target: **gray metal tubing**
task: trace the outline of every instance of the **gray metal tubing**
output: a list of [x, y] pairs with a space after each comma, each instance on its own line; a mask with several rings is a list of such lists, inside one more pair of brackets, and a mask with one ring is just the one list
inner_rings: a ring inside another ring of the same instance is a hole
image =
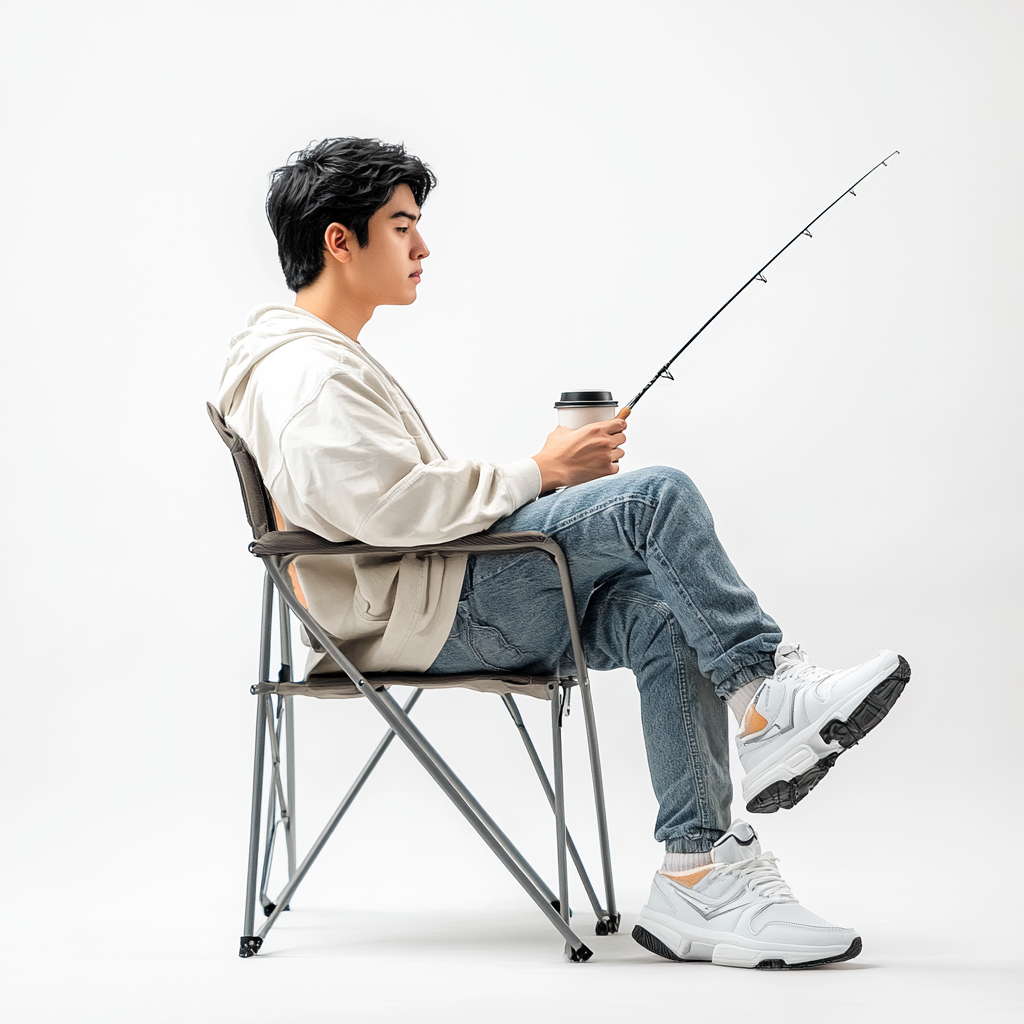
[[[536, 870], [523, 855], [436, 751], [423, 734], [409, 722], [409, 727], [426, 755], [433, 760], [436, 767], [470, 807], [494, 838], [540, 891], [544, 894], [549, 903], [556, 899], [556, 895]], [[386, 690], [383, 695], [387, 697]]]
[[296, 865], [296, 848], [295, 777], [294, 704], [293, 697], [284, 697], [285, 705], [285, 728], [288, 816], [286, 835], [289, 877], [294, 873]]
[[[273, 765], [272, 774], [272, 780], [281, 808], [282, 818], [287, 819], [289, 811], [286, 801], [280, 773], [281, 759], [280, 743], [283, 709], [283, 698], [278, 695], [278, 708], [276, 724], [269, 731]], [[265, 693], [264, 697], [268, 704], [268, 712], [271, 712], [270, 695]]]
[[618, 913], [616, 903], [612, 873], [610, 845], [602, 770], [598, 746], [596, 721], [589, 680], [581, 680], [580, 684], [590, 759], [605, 891], [608, 915], [614, 919]]
[[268, 831], [267, 840], [264, 851], [264, 855], [260, 886], [259, 899], [261, 905], [266, 906], [270, 901], [267, 894], [270, 872], [272, 865], [278, 827], [282, 822], [278, 819]]
[[[278, 696], [276, 715], [271, 694], [265, 694], [266, 712], [270, 725], [268, 730], [272, 755], [271, 782], [267, 797], [266, 841], [265, 845], [260, 890], [261, 903], [266, 895], [271, 873], [278, 825], [283, 824], [287, 835], [289, 820], [289, 808], [286, 802], [281, 777], [281, 762], [280, 739], [283, 722], [284, 703], [282, 697]], [[278, 821], [277, 808], [280, 804], [280, 818]]]
[[256, 882], [258, 866], [260, 821], [264, 760], [266, 719], [264, 701], [257, 699], [256, 731], [253, 776], [253, 793], [252, 797], [247, 875], [246, 896], [243, 930], [243, 936], [253, 936], [256, 896]]
[[[580, 948], [583, 944], [552, 904], [554, 896], [543, 882], [538, 886], [536, 872], [522, 858], [513, 856], [514, 847], [461, 783], [425, 737], [411, 722], [404, 723], [395, 716], [391, 723], [409, 749], [426, 769], [490, 848], [574, 950]], [[372, 702], [375, 697], [387, 711], [400, 711], [398, 705], [386, 690], [379, 693], [363, 678], [360, 688]], [[564, 844], [561, 853], [564, 859]]]
[[565, 601], [574, 659], [577, 669], [577, 677], [584, 705], [584, 715], [587, 735], [604, 882], [608, 913], [613, 919], [617, 913], [611, 867], [610, 846], [602, 771], [598, 744], [596, 723], [588, 674], [576, 616], [568, 565], [563, 552], [557, 545], [551, 553], [559, 572]]
[[260, 682], [270, 682], [270, 657], [271, 635], [274, 595], [274, 586], [269, 573], [265, 574], [262, 607], [259, 678]]
[[[290, 873], [289, 880], [277, 898], [275, 909], [268, 918], [259, 934], [261, 938], [265, 937], [281, 912], [290, 901], [292, 896], [346, 812], [389, 746], [395, 735], [393, 730], [389, 729], [330, 818], [326, 825], [297, 870]], [[418, 700], [423, 691], [417, 688], [405, 704], [403, 711], [408, 714]]]
[[[259, 679], [262, 683], [270, 681], [270, 661], [275, 587], [269, 573], [265, 573], [263, 588], [261, 622]], [[264, 895], [269, 873], [269, 860], [272, 854], [275, 812], [274, 801], [274, 786], [269, 791], [263, 859], [263, 870], [259, 885], [259, 897]], [[260, 793], [252, 798], [258, 803], [262, 798], [262, 784], [265, 750], [268, 705], [265, 698], [257, 698], [265, 725], [258, 738], [260, 770]], [[251, 896], [247, 895], [247, 903], [253, 911], [256, 899], [255, 874], [259, 861], [258, 851], [254, 857], [250, 849], [250, 862], [253, 892]], [[250, 919], [245, 934], [251, 935], [252, 923]], [[272, 714], [270, 718], [270, 731], [274, 728]], [[247, 921], [251, 914], [247, 909]]]
[[280, 563], [276, 556], [265, 556], [263, 560], [280, 593], [284, 595], [292, 611], [324, 648], [330, 657], [369, 701], [462, 814], [574, 950], [581, 948], [583, 944], [545, 896], [485, 825], [449, 778], [450, 770], [446, 773], [440, 766], [444, 764], [430, 746], [386, 690], [378, 693], [345, 656], [330, 637], [294, 596], [279, 567]]
[[[287, 805], [288, 813], [285, 825], [285, 833], [289, 876], [294, 872], [296, 861], [295, 812], [294, 744], [293, 709], [292, 698], [284, 697], [285, 759], [285, 768], [287, 787]], [[291, 641], [290, 614], [286, 604], [279, 596], [279, 640], [282, 672], [281, 676], [288, 680], [294, 680], [294, 673]]]
[[[566, 856], [566, 838], [563, 775], [563, 768], [561, 727], [563, 688], [560, 682], [551, 701], [551, 716], [555, 814], [556, 847], [559, 896], [559, 911], [564, 922], [568, 925], [569, 917], [568, 886]], [[566, 948], [566, 956], [572, 951]]]
[[288, 679], [291, 679], [292, 658], [291, 637], [288, 608], [285, 602], [279, 600], [279, 636], [280, 656], [282, 667], [288, 668]]
[[[296, 859], [295, 812], [294, 730], [292, 697], [278, 698], [284, 701], [283, 711], [285, 738], [285, 769], [287, 789], [287, 803], [282, 798], [282, 806], [286, 807], [288, 812], [285, 821], [285, 833], [289, 875], [294, 874]], [[290, 680], [294, 678], [289, 611], [286, 603], [278, 596], [278, 628], [281, 668], [279, 679]], [[277, 736], [280, 740], [280, 729]]]
[[261, 901], [266, 893], [273, 856], [274, 840], [276, 836], [277, 806], [278, 787], [275, 785], [279, 768], [278, 759], [274, 750], [275, 722], [272, 698], [268, 693], [261, 698], [265, 707], [265, 717], [268, 723], [268, 731], [271, 741], [271, 777], [266, 799], [265, 838], [259, 896]]
[[[469, 806], [494, 838], [540, 891], [550, 904], [557, 896], [538, 873], [485, 810], [424, 736], [411, 722], [407, 726], [426, 756], [432, 760], [437, 770], [443, 774], [446, 780]], [[393, 701], [385, 690], [381, 696]]]
[[[526, 748], [529, 757], [533, 765], [552, 812], [555, 810], [555, 801], [553, 792], [542, 762], [530, 736], [513, 697], [508, 693], [501, 698], [509, 712]], [[606, 913], [592, 884], [579, 853], [567, 827], [566, 830], [566, 845], [595, 914], [599, 920], [603, 919]]]

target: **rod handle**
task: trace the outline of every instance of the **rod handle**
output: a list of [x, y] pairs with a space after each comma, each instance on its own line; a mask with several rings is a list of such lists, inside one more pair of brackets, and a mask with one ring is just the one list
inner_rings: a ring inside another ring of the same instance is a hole
[[615, 418], [626, 420], [629, 416], [631, 412], [631, 406], [625, 406], [616, 413]]

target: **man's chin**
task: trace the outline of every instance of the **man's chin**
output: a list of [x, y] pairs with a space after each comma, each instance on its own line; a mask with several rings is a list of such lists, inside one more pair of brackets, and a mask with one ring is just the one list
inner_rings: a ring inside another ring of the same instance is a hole
[[415, 302], [417, 298], [417, 293], [415, 289], [405, 292], [400, 295], [394, 295], [390, 298], [386, 300], [378, 300], [377, 305], [396, 305], [398, 306], [409, 305]]

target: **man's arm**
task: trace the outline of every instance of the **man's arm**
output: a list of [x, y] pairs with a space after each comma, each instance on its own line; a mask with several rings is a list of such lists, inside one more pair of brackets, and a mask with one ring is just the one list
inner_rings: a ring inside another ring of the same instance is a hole
[[560, 427], [553, 431], [538, 455], [507, 464], [441, 458], [427, 438], [412, 436], [410, 427], [372, 381], [347, 375], [326, 380], [314, 401], [300, 411], [284, 426], [279, 439], [282, 469], [268, 485], [289, 522], [334, 540], [357, 539], [371, 544], [406, 545], [447, 541], [483, 530], [548, 489], [575, 484], [617, 472], [616, 460], [622, 457], [623, 420], [612, 420], [571, 431]]
[[290, 419], [278, 433], [279, 470], [267, 484], [288, 522], [335, 541], [355, 539], [373, 544], [402, 545], [442, 542], [480, 531], [539, 495], [542, 480], [539, 466], [531, 457], [507, 464], [442, 458], [432, 441], [417, 428], [415, 432], [374, 380], [349, 374], [325, 380], [314, 399]]

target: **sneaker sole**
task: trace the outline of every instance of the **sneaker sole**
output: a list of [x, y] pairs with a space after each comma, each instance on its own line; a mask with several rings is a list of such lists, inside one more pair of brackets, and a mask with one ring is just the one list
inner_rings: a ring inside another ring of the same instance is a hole
[[[773, 813], [781, 809], [790, 809], [806, 797], [825, 776], [841, 754], [861, 740], [885, 718], [909, 681], [911, 672], [909, 663], [899, 655], [897, 668], [873, 688], [844, 720], [836, 718], [829, 721], [818, 733], [822, 741], [829, 744], [837, 741], [842, 749], [824, 754], [810, 767], [788, 779], [777, 779], [769, 782], [747, 800], [746, 810], [751, 813]], [[774, 767], [774, 771], [787, 771], [784, 762]], [[806, 746], [803, 751], [813, 756]]]
[[[862, 950], [862, 939], [855, 937], [848, 949], [838, 954], [814, 960], [789, 962], [776, 951], [750, 951], [720, 943], [709, 947], [696, 955], [679, 956], [668, 945], [638, 923], [633, 929], [631, 935], [636, 942], [653, 954], [677, 962], [709, 961], [718, 965], [742, 967], [767, 970], [806, 969], [847, 961], [859, 955]], [[769, 952], [777, 954], [772, 956], [762, 955]], [[716, 957], [719, 950], [724, 952]]]

